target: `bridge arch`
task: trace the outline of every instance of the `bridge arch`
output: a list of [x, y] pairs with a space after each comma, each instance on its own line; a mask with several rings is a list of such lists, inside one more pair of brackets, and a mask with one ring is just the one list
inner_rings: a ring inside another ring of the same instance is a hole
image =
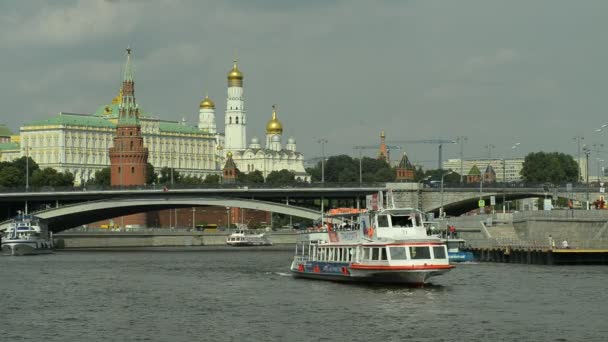
[[[197, 197], [187, 198], [183, 197], [177, 198], [164, 197], [166, 198], [156, 198], [108, 199], [86, 202], [39, 211], [32, 214], [44, 219], [50, 231], [58, 232], [76, 227], [85, 224], [120, 216], [157, 210], [180, 208], [211, 206], [237, 207], [248, 209], [268, 211], [315, 220], [320, 217], [320, 212], [310, 209], [270, 202], [255, 200], [232, 198], [205, 198]], [[7, 221], [0, 225], [0, 230], [6, 229]]]

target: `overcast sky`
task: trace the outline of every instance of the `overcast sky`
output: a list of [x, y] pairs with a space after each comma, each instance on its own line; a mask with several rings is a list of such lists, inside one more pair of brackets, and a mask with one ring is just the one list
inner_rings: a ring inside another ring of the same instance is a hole
[[[575, 136], [582, 135], [587, 143], [608, 143], [608, 133], [593, 132], [607, 121], [608, 1], [534, 0], [451, 0], [334, 1], [326, 0], [134, 1], [80, 0], [64, 1], [5, 1], [0, 2], [0, 43], [2, 54], [0, 66], [1, 120], [15, 131], [26, 122], [46, 118], [60, 112], [91, 113], [114, 98], [120, 85], [125, 47], [133, 47], [137, 101], [142, 108], [163, 119], [187, 119], [192, 125], [198, 122], [198, 104], [207, 92], [216, 103], [218, 128], [222, 131], [226, 97], [226, 75], [236, 54], [245, 77], [245, 105], [248, 115], [248, 137], [262, 137], [274, 103], [278, 106], [286, 137], [293, 135], [306, 158], [320, 156], [319, 138], [327, 138], [326, 154], [352, 153], [354, 144], [378, 144], [380, 130], [385, 129], [388, 140], [469, 137], [463, 151], [466, 158], [488, 156], [486, 145], [493, 144], [492, 157], [515, 156], [541, 150], [576, 154]], [[436, 146], [409, 144], [405, 148], [413, 161], [436, 167]], [[458, 157], [459, 147], [445, 146], [444, 158]], [[522, 143], [516, 151], [510, 148], [517, 142]]]

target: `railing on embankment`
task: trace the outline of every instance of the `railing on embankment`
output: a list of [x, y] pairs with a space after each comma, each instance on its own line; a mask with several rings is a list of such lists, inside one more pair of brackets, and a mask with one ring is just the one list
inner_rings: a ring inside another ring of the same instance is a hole
[[470, 247], [465, 250], [471, 251], [476, 261], [505, 263], [524, 264], [547, 265], [608, 265], [608, 249], [587, 249], [565, 248], [552, 248], [545, 246], [502, 245], [504, 246], [484, 247]]

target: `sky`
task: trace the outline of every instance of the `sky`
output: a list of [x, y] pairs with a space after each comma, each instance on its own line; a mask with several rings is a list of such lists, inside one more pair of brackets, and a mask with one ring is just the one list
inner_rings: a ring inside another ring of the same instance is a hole
[[[389, 144], [401, 146], [401, 150], [393, 150], [393, 157], [405, 151], [412, 160], [427, 167], [437, 167], [437, 145], [397, 142], [407, 140], [468, 138], [463, 146], [463, 158], [516, 157], [542, 150], [577, 154], [576, 136], [582, 136], [587, 145], [608, 144], [608, 132], [595, 130], [608, 123], [606, 112], [608, 69], [608, 0], [588, 0], [458, 0], [345, 0], [226, 0], [222, 1], [172, 0], [82, 0], [30, 1], [7, 0], [0, 2], [0, 43], [2, 54], [0, 66], [1, 120], [15, 132], [25, 123], [54, 116], [59, 112], [91, 113], [118, 94], [127, 45], [133, 49], [137, 101], [143, 109], [162, 119], [198, 122], [198, 104], [207, 93], [216, 103], [217, 126], [222, 132], [226, 99], [226, 76], [236, 55], [244, 78], [245, 107], [248, 117], [248, 141], [254, 136], [262, 138], [274, 104], [278, 105], [278, 115], [284, 127], [284, 140], [293, 135], [306, 158], [320, 157], [322, 149], [319, 139], [326, 139], [325, 153], [357, 155], [353, 145], [378, 145], [380, 130], [385, 130]], [[459, 158], [460, 148], [456, 144], [445, 144], [443, 158]], [[598, 151], [594, 156], [608, 160], [608, 155]], [[377, 150], [366, 150], [365, 155], [376, 156]]]

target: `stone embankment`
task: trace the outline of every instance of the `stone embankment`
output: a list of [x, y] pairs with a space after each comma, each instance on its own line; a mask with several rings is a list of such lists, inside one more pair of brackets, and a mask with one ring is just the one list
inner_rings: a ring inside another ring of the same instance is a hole
[[563, 241], [567, 241], [568, 247], [583, 249], [603, 249], [608, 248], [608, 210], [596, 210], [592, 211], [576, 210], [555, 210], [553, 211], [536, 211], [486, 215], [464, 216], [446, 219], [448, 223], [456, 226], [457, 231], [461, 230], [460, 237], [465, 238], [471, 246], [476, 247], [506, 246], [560, 248]]
[[[153, 229], [135, 231], [95, 231], [67, 232], [54, 235], [55, 246], [59, 249], [80, 248], [117, 248], [140, 247], [186, 247], [193, 246], [226, 245], [226, 239], [230, 233], [226, 232], [215, 232], [211, 233], [185, 230]], [[276, 231], [267, 233], [270, 239], [275, 245], [286, 244], [294, 244], [296, 240], [297, 232], [293, 231]]]

